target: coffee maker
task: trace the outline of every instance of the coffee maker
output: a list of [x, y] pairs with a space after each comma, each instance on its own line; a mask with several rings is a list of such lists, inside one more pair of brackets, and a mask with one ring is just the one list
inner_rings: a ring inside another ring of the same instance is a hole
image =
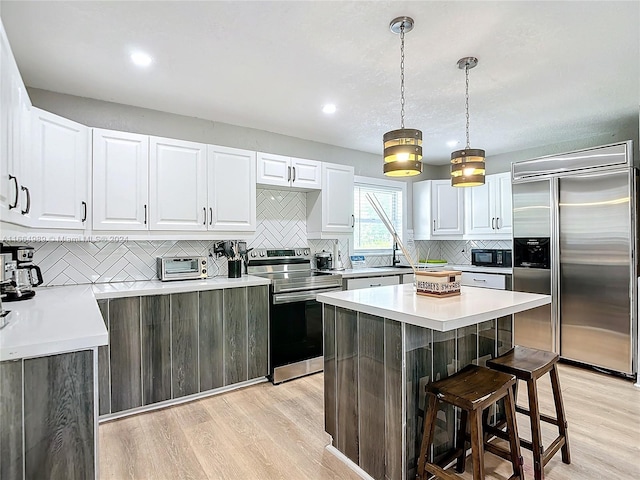
[[7, 296], [3, 299], [7, 302], [30, 299], [36, 294], [33, 288], [43, 283], [43, 279], [40, 267], [32, 263], [35, 248], [27, 246], [14, 246], [0, 245], [0, 253], [5, 254], [11, 254], [12, 261], [15, 261], [15, 268], [13, 271], [13, 278], [11, 282], [2, 286], [2, 293]]

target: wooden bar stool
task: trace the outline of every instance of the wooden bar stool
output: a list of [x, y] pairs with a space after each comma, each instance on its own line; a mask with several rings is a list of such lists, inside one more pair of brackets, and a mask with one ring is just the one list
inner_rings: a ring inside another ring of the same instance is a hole
[[[461, 479], [461, 477], [443, 469], [447, 464], [456, 459], [456, 471], [460, 473], [464, 472], [466, 455], [466, 423], [470, 422], [470, 439], [472, 454], [474, 480], [484, 480], [484, 449], [511, 461], [514, 473], [509, 480], [524, 480], [523, 463], [520, 452], [514, 406], [513, 387], [517, 382], [514, 376], [479, 366], [469, 365], [454, 375], [426, 386], [428, 401], [427, 415], [425, 416], [424, 431], [418, 463], [417, 479], [425, 480], [431, 475], [447, 480]], [[461, 409], [462, 415], [459, 429], [457, 433], [457, 447], [438, 464], [430, 462], [430, 448], [433, 441], [436, 418], [439, 402], [451, 404]], [[510, 449], [506, 450], [497, 446], [484, 443], [482, 412], [501, 398], [505, 399], [507, 433], [509, 437]]]
[[[551, 352], [519, 346], [515, 346], [512, 350], [501, 356], [487, 362], [487, 366], [495, 370], [513, 375], [518, 379], [526, 382], [528, 395], [529, 409], [516, 406], [516, 411], [529, 416], [531, 425], [532, 442], [520, 438], [521, 446], [532, 451], [533, 455], [535, 480], [542, 480], [544, 476], [544, 467], [560, 448], [562, 452], [562, 461], [566, 464], [570, 464], [569, 443], [567, 433], [567, 424], [559, 382], [557, 367], [559, 355]], [[537, 389], [537, 380], [546, 373], [550, 374], [551, 383], [556, 413], [556, 418], [551, 417], [540, 413]], [[541, 421], [556, 425], [559, 431], [559, 435], [545, 450], [542, 444]], [[488, 426], [487, 431], [505, 439], [505, 432]], [[517, 388], [514, 388], [514, 397], [517, 397]]]

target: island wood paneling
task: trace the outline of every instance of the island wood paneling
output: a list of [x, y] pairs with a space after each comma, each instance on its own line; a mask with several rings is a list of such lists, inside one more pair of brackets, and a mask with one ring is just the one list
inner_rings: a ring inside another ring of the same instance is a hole
[[335, 346], [335, 306], [323, 304], [323, 313], [324, 335], [323, 339], [324, 355], [323, 361], [324, 365], [324, 416], [325, 430], [332, 438], [335, 445], [337, 435], [336, 400], [336, 369]]
[[247, 353], [248, 357], [248, 379], [252, 379], [265, 376], [269, 374], [268, 353], [269, 337], [269, 319], [268, 286], [255, 286], [247, 288], [248, 310], [248, 322], [247, 326], [248, 332], [248, 349]]
[[[433, 380], [436, 381], [443, 379], [455, 373], [462, 365], [458, 365], [456, 354], [456, 330], [447, 332], [433, 331]], [[446, 404], [442, 407], [443, 417], [439, 415], [435, 426], [434, 449], [434, 456], [437, 461], [455, 445], [455, 411], [453, 406]]]
[[142, 399], [141, 360], [140, 304], [140, 297], [129, 297], [109, 299], [109, 331], [111, 398], [111, 413], [142, 406]]
[[396, 321], [384, 319], [384, 354], [385, 382], [384, 386], [385, 400], [385, 479], [392, 480], [402, 480], [402, 432], [403, 428], [402, 407], [402, 371], [403, 359], [402, 336], [402, 325]]
[[25, 479], [71, 480], [87, 480], [95, 477], [94, 436], [94, 397], [93, 350], [70, 353], [24, 360], [24, 390], [30, 394], [24, 396]]
[[476, 324], [457, 329], [456, 333], [457, 351], [457, 363], [458, 369], [466, 365], [476, 362], [478, 357], [478, 338], [477, 334], [478, 328]]
[[190, 292], [188, 293], [171, 294], [171, 339], [172, 359], [171, 363], [172, 381], [172, 398], [177, 398], [199, 392], [198, 357], [198, 292]]
[[336, 447], [354, 462], [359, 463], [358, 377], [358, 354], [357, 315], [354, 311], [336, 307], [336, 345], [337, 399], [337, 432]]
[[143, 395], [143, 404], [146, 405], [170, 399], [171, 395], [171, 334], [170, 295], [141, 296], [142, 373]]
[[478, 365], [482, 366], [486, 366], [486, 361], [494, 357], [496, 352], [496, 320], [490, 320], [479, 324], [478, 325]]
[[407, 474], [406, 478], [414, 478], [423, 430], [425, 402], [425, 387], [432, 380], [433, 370], [433, 332], [434, 331], [405, 323], [406, 386], [405, 390], [406, 400], [406, 442]]
[[[111, 413], [111, 398], [110, 375], [109, 345], [108, 345], [98, 347], [98, 377], [99, 399], [99, 414], [101, 415]], [[97, 302], [108, 332], [109, 329], [108, 299], [99, 299]]]
[[224, 344], [223, 321], [223, 290], [210, 290], [199, 292], [199, 364], [200, 390], [204, 391], [224, 386]]
[[224, 375], [224, 384], [228, 385], [248, 380], [247, 363], [247, 288], [233, 288], [224, 291], [224, 334], [225, 342]]
[[513, 315], [497, 318], [497, 356], [502, 355], [508, 351], [513, 347]]
[[22, 373], [23, 361], [8, 361], [0, 362], [0, 480], [23, 480], [23, 451], [22, 438], [23, 434], [22, 385]]
[[358, 411], [359, 431], [359, 465], [375, 479], [384, 479], [385, 473], [385, 400], [384, 339], [384, 318], [363, 313], [358, 313], [358, 379], [359, 401]]

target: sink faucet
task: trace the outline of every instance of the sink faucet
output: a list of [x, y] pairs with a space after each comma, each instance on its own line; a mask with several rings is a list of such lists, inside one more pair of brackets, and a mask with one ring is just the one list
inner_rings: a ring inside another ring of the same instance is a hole
[[400, 259], [396, 257], [396, 252], [398, 248], [398, 244], [397, 241], [394, 240], [392, 251], [392, 267], [394, 267], [398, 264], [400, 263]]

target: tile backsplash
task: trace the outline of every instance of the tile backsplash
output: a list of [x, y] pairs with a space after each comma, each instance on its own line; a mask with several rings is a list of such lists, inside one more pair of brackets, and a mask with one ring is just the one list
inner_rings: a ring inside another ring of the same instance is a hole
[[464, 265], [471, 264], [471, 248], [492, 249], [512, 249], [512, 242], [508, 240], [489, 240], [445, 241], [441, 240], [439, 241], [416, 241], [420, 259], [445, 259], [449, 264], [458, 265]]
[[[114, 242], [34, 242], [29, 244], [36, 249], [34, 260], [42, 269], [44, 285], [60, 285], [147, 280], [156, 279], [156, 256], [208, 256], [216, 240], [198, 241], [136, 241]], [[332, 252], [336, 240], [308, 240], [306, 234], [306, 193], [280, 190], [257, 189], [257, 225], [255, 234], [245, 239], [249, 248], [309, 247], [312, 253], [323, 251]], [[413, 260], [425, 258], [445, 258], [452, 264], [470, 264], [470, 248], [511, 248], [511, 241], [415, 241], [406, 245]], [[227, 259], [208, 257], [208, 269], [210, 276], [227, 275]], [[342, 239], [338, 243], [343, 267], [352, 268], [349, 257], [352, 253], [349, 239]], [[391, 255], [370, 256], [366, 257], [366, 266], [391, 265]]]

